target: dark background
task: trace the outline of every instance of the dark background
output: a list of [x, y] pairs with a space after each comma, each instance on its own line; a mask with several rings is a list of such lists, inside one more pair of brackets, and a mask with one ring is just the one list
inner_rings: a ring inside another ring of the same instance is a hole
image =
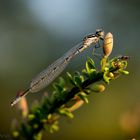
[[[45, 68], [69, 49], [81, 41], [86, 34], [93, 32], [98, 28], [102, 28], [107, 32], [109, 31], [113, 33], [114, 37], [114, 48], [111, 56], [124, 55], [129, 55], [131, 58], [127, 69], [130, 71], [130, 75], [121, 77], [114, 81], [112, 81], [110, 85], [106, 87], [106, 91], [101, 94], [93, 94], [89, 96], [90, 103], [85, 105], [75, 112], [75, 116], [74, 120], [60, 119], [60, 130], [54, 134], [44, 133], [44, 140], [46, 136], [47, 140], [60, 139], [74, 139], [72, 140], [81, 139], [86, 140], [93, 139], [124, 140], [139, 136], [138, 130], [139, 131], [140, 120], [139, 118], [137, 123], [130, 124], [132, 130], [129, 130], [128, 126], [128, 122], [134, 121], [140, 117], [139, 113], [135, 113], [136, 111], [140, 112], [140, 94], [139, 90], [140, 86], [139, 80], [140, 76], [139, 72], [140, 68], [140, 47], [139, 43], [140, 25], [140, 1], [136, 0], [123, 0], [125, 1], [117, 0], [56, 0], [1, 0], [0, 3], [0, 134], [8, 134], [10, 131], [10, 125], [12, 120], [19, 117], [16, 108], [10, 108], [10, 100], [15, 96], [17, 91], [28, 87], [30, 80], [39, 72]], [[70, 63], [65, 72], [68, 71], [74, 72], [76, 70], [81, 70], [84, 66], [87, 56], [91, 56], [91, 47], [78, 56]], [[31, 94], [27, 96], [27, 100], [31, 102], [37, 98], [41, 98], [43, 94]], [[138, 124], [137, 128], [134, 124]], [[124, 121], [128, 119], [129, 121]]]

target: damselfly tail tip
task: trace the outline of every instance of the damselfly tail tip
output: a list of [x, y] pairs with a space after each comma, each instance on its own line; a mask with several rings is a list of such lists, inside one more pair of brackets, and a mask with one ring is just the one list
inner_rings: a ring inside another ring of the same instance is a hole
[[22, 97], [17, 97], [17, 98], [13, 100], [10, 104], [12, 105], [10, 106], [13, 106], [19, 102], [21, 98]]
[[11, 107], [12, 107], [16, 104], [15, 100], [14, 100], [10, 103]]
[[24, 91], [18, 92], [16, 98], [9, 104], [12, 106], [13, 106], [20, 101], [22, 97], [26, 96], [29, 92], [29, 89], [26, 90], [23, 92]]
[[96, 31], [96, 35], [98, 35], [102, 41], [103, 40], [104, 40], [105, 33], [103, 29], [101, 28], [102, 29], [97, 29]]
[[13, 100], [10, 104], [12, 108], [15, 104]]

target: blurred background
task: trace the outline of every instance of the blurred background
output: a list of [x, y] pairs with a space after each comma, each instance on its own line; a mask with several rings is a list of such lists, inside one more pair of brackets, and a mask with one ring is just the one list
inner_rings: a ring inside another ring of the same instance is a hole
[[[18, 91], [28, 87], [30, 80], [39, 72], [44, 69], [68, 50], [82, 40], [84, 36], [90, 33], [94, 33], [97, 28], [102, 28], [107, 32], [109, 31], [113, 33], [114, 37], [114, 48], [111, 57], [119, 55], [129, 55], [131, 58], [127, 70], [131, 71], [129, 76], [122, 76], [118, 79], [111, 82], [109, 86], [106, 86], [106, 91], [100, 94], [93, 94], [89, 96], [90, 103], [85, 105], [75, 112], [75, 119], [69, 120], [62, 118], [60, 121], [60, 130], [54, 134], [44, 133], [43, 138], [48, 140], [61, 139], [74, 140], [78, 139], [87, 140], [93, 139], [100, 140], [108, 139], [109, 140], [120, 140], [136, 138], [140, 140], [140, 89], [139, 81], [140, 77], [140, 47], [139, 43], [140, 23], [140, 0], [123, 0], [125, 1], [117, 0], [67, 0], [10, 0], [1, 0], [0, 3], [0, 134], [6, 134], [10, 133], [10, 126], [12, 119], [20, 117], [15, 107], [11, 108], [10, 103]], [[87, 57], [92, 55], [91, 54], [92, 47], [79, 55], [74, 59], [62, 74], [65, 78], [65, 71], [73, 72], [76, 70], [81, 70], [84, 66]], [[36, 99], [41, 99], [43, 92], [39, 94], [31, 94], [27, 96], [27, 99], [30, 104]], [[51, 88], [50, 86], [45, 90], [49, 91]]]

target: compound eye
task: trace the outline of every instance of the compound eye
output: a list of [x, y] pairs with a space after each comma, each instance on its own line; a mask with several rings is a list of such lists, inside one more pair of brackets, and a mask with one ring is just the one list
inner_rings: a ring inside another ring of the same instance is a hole
[[105, 34], [103, 30], [101, 29], [97, 29], [96, 31], [96, 35], [101, 37], [102, 40], [104, 38], [104, 34]]
[[104, 30], [100, 29], [97, 29], [96, 32], [102, 32]]

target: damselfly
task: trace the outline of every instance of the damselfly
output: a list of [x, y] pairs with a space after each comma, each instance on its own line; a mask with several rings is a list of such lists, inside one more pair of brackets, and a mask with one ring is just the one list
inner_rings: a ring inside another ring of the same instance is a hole
[[31, 82], [29, 88], [24, 91], [19, 93], [16, 97], [11, 103], [11, 107], [12, 106], [18, 102], [22, 97], [27, 95], [29, 92], [34, 93], [38, 92], [51, 83], [66, 67], [72, 58], [78, 54], [83, 51], [87, 48], [92, 44], [96, 45], [97, 44], [98, 44], [100, 39], [103, 40], [104, 36], [104, 31], [102, 30], [96, 30], [96, 33], [94, 34], [86, 35], [88, 36], [84, 37], [83, 41], [75, 46], [67, 52], [61, 57], [58, 59], [43, 71], [36, 76]]

